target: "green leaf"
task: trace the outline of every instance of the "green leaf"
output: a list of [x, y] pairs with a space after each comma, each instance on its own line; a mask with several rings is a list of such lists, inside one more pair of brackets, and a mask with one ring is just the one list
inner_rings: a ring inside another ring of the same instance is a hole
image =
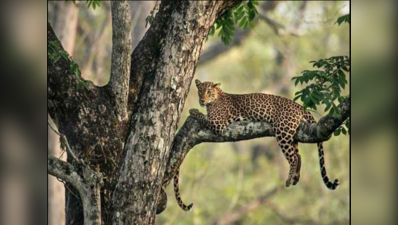
[[343, 16], [342, 16], [338, 18], [336, 22], [339, 26], [344, 22], [351, 24], [350, 23], [350, 14], [348, 14]]
[[246, 20], [243, 26], [243, 29], [246, 29], [248, 25], [248, 21]]
[[329, 105], [328, 103], [325, 109], [325, 113], [326, 112], [331, 108], [332, 104], [329, 103]]
[[302, 95], [297, 95], [294, 99], [294, 101], [297, 101], [301, 96]]
[[244, 26], [244, 24], [247, 20], [248, 19], [244, 17], [240, 20], [239, 27], [243, 28]]
[[[329, 112], [329, 115], [331, 116], [335, 115], [334, 114], [335, 107], [332, 107]], [[331, 105], [333, 106], [332, 103]]]
[[80, 90], [83, 85], [83, 82], [78, 82], [76, 85], [76, 89], [79, 90]]
[[259, 5], [258, 1], [251, 1], [254, 6], [258, 6]]
[[210, 30], [209, 35], [209, 36], [213, 36], [215, 32], [215, 27], [214, 24]]
[[296, 79], [295, 84], [296, 87], [299, 81], [299, 79]]
[[250, 11], [249, 14], [249, 21], [253, 21], [256, 15], [254, 11]]
[[248, 8], [252, 9], [253, 7], [254, 9], [254, 6], [250, 0], [247, 4]]
[[348, 119], [347, 120], [345, 124], [346, 127], [348, 131], [348, 134], [350, 134], [350, 118]]
[[335, 136], [339, 136], [341, 131], [340, 128], [339, 128], [335, 130], [334, 133]]
[[77, 77], [81, 77], [81, 73], [80, 69], [77, 68], [75, 72], [75, 73]]
[[255, 26], [254, 23], [251, 21], [249, 21], [249, 26], [252, 30]]

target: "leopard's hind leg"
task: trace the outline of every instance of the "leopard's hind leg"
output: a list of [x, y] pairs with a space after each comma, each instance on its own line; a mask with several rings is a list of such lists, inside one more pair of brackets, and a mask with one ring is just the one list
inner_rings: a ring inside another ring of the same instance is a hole
[[288, 177], [286, 181], [286, 187], [288, 187], [293, 183], [295, 186], [297, 183], [299, 178], [296, 177], [298, 167], [301, 167], [301, 158], [296, 151], [296, 150], [293, 143], [293, 135], [288, 131], [280, 127], [276, 126], [274, 126], [275, 134], [279, 145], [282, 151], [282, 152], [289, 163], [290, 167], [289, 173]]
[[298, 147], [298, 143], [299, 142], [295, 141], [293, 142], [293, 146], [294, 146], [298, 161], [297, 162], [296, 171], [294, 176], [293, 177], [293, 185], [295, 185], [299, 182], [300, 178], [301, 162], [301, 157], [299, 153]]

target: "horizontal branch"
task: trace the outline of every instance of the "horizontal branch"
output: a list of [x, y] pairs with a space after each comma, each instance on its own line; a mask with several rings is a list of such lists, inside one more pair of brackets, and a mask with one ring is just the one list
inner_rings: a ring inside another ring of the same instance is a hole
[[[244, 121], [231, 124], [222, 135], [217, 135], [207, 128], [202, 126], [198, 121], [191, 117], [188, 117], [184, 124], [180, 129], [174, 139], [165, 176], [163, 180], [163, 185], [168, 185], [175, 172], [171, 168], [179, 168], [180, 165], [188, 152], [196, 145], [205, 142], [232, 142], [264, 137], [276, 136], [271, 125], [265, 122], [252, 122]], [[323, 117], [316, 123], [311, 124], [306, 122], [301, 123], [294, 137], [295, 140], [302, 143], [317, 143], [329, 140], [334, 131], [350, 116], [350, 97], [347, 97], [338, 107], [342, 114], [338, 115], [327, 115]], [[177, 166], [174, 165], [178, 162]]]
[[75, 167], [71, 164], [57, 158], [51, 155], [48, 155], [48, 160], [47, 164], [48, 168], [48, 174], [49, 174], [62, 180], [68, 183], [69, 183], [77, 189], [81, 188], [82, 184], [82, 180], [80, 176], [79, 176]]

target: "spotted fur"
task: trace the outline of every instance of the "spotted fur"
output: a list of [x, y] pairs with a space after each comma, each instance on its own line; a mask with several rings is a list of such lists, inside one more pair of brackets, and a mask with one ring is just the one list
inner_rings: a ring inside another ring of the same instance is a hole
[[180, 207], [181, 208], [185, 211], [189, 211], [193, 206], [192, 202], [189, 206], [188, 204], [188, 206], [184, 204], [180, 196], [179, 187], [179, 170], [178, 168], [174, 177], [174, 189], [175, 195], [177, 202]]
[[[188, 205], [188, 206], [184, 204], [181, 198], [179, 190], [179, 168], [178, 170], [179, 164], [175, 163], [171, 170], [175, 172], [173, 177], [174, 181], [174, 190], [176, 199], [179, 206], [185, 211], [189, 211], [193, 206], [193, 204]], [[167, 206], [167, 196], [166, 192], [167, 182], [163, 183], [163, 184], [159, 194], [156, 212], [158, 214], [162, 213], [166, 208]]]
[[[283, 97], [260, 93], [246, 94], [232, 94], [224, 93], [220, 88], [220, 84], [215, 84], [212, 82], [201, 82], [197, 79], [195, 82], [198, 89], [199, 101], [200, 105], [206, 107], [207, 111], [207, 117], [196, 109], [191, 109], [189, 114], [217, 134], [222, 134], [228, 126], [230, 124], [236, 121], [246, 120], [253, 121], [265, 121], [272, 125], [278, 143], [285, 157], [290, 165], [289, 175], [286, 181], [286, 187], [297, 184], [300, 178], [301, 158], [298, 148], [298, 144], [293, 138], [300, 123], [304, 120], [310, 123], [316, 123], [313, 117], [308, 111], [304, 111], [302, 106], [291, 100]], [[324, 158], [324, 152], [322, 143], [317, 143], [318, 147], [320, 160], [321, 175], [324, 182], [327, 187], [332, 190], [336, 189], [339, 185], [339, 181], [330, 182], [326, 172]]]

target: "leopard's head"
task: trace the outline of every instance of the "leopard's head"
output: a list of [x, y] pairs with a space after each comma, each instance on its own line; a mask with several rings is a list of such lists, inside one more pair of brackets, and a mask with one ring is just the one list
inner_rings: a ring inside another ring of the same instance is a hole
[[212, 103], [213, 102], [218, 99], [222, 90], [219, 88], [221, 84], [219, 83], [214, 84], [213, 82], [200, 82], [200, 81], [196, 79], [195, 82], [196, 85], [198, 89], [199, 101], [199, 102], [201, 106], [205, 106]]

